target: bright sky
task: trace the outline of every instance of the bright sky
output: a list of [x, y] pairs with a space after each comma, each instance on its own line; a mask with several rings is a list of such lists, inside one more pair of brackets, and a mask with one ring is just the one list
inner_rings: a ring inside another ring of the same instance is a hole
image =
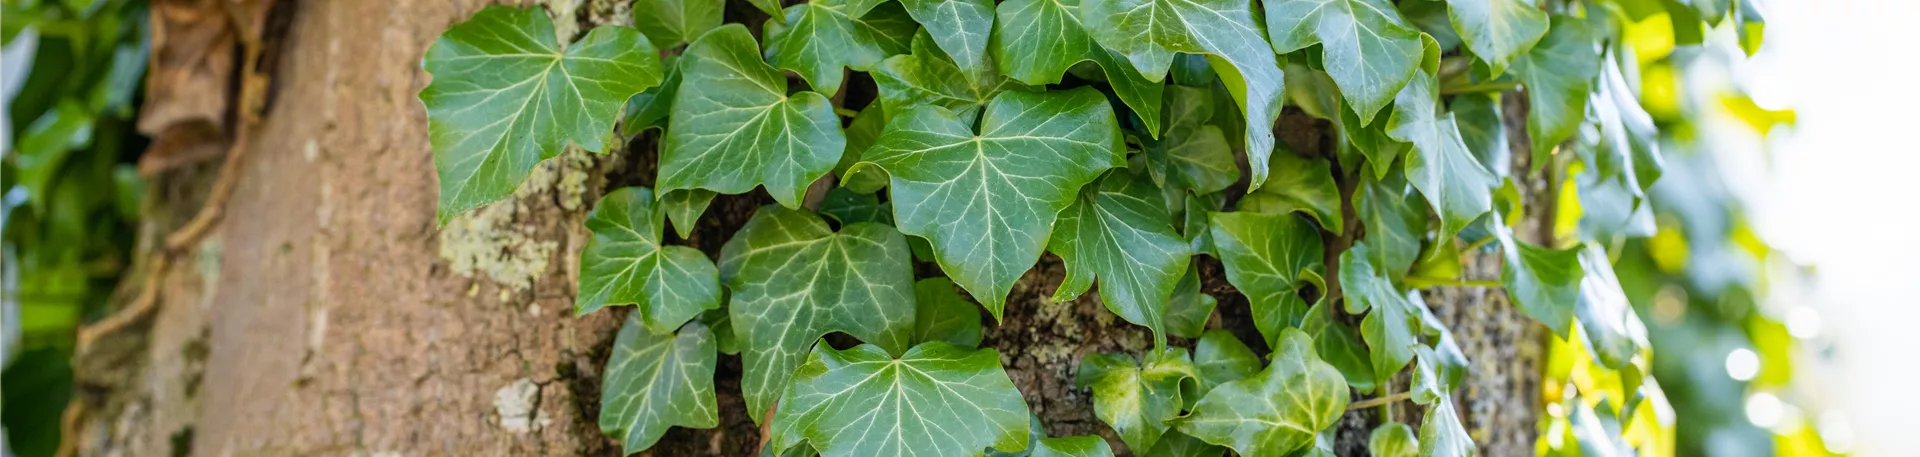
[[[1749, 195], [1762, 236], [1801, 263], [1815, 266], [1816, 283], [1805, 301], [1819, 314], [1824, 328], [1814, 342], [1831, 341], [1831, 363], [1802, 363], [1796, 369], [1818, 381], [1822, 401], [1845, 416], [1853, 432], [1855, 456], [1920, 456], [1920, 434], [1913, 431], [1915, 411], [1920, 411], [1920, 362], [1920, 261], [1920, 117], [1913, 114], [1920, 105], [1920, 43], [1915, 37], [1920, 22], [1920, 1], [1904, 0], [1766, 0], [1767, 38], [1761, 54], [1738, 71], [1758, 103], [1789, 106], [1798, 111], [1799, 127], [1778, 133], [1771, 143], [1772, 165], [1738, 186]], [[1760, 155], [1758, 143], [1748, 150]]]

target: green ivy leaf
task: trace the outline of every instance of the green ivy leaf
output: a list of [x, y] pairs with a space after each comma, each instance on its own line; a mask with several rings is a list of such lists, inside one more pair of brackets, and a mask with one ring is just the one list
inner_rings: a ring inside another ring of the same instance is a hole
[[1083, 388], [1092, 387], [1095, 416], [1112, 427], [1130, 449], [1146, 450], [1151, 448], [1170, 427], [1165, 421], [1178, 415], [1185, 404], [1182, 399], [1183, 390], [1191, 390], [1199, 375], [1186, 349], [1174, 347], [1148, 354], [1143, 363], [1136, 363], [1133, 356], [1123, 353], [1090, 354], [1082, 358], [1076, 378], [1076, 385]]
[[757, 45], [744, 25], [730, 24], [711, 31], [694, 42], [683, 57], [683, 82], [676, 99], [660, 157], [658, 186], [665, 191], [700, 188], [723, 194], [740, 194], [762, 185], [778, 202], [789, 208], [798, 208], [806, 188], [833, 168], [843, 151], [845, 138], [830, 101], [816, 92], [801, 92], [788, 97], [784, 73], [761, 61]]
[[1272, 347], [1280, 337], [1282, 329], [1296, 326], [1310, 305], [1299, 296], [1299, 290], [1308, 284], [1307, 275], [1319, 276], [1324, 269], [1324, 253], [1318, 230], [1305, 220], [1291, 215], [1234, 212], [1211, 214], [1211, 236], [1230, 283], [1248, 297], [1256, 327]]
[[986, 52], [995, 17], [994, 4], [991, 0], [899, 0], [913, 19], [924, 26], [941, 50], [956, 63], [966, 81], [975, 82], [983, 77], [994, 73], [988, 63]]
[[1252, 377], [1218, 386], [1201, 399], [1189, 415], [1169, 421], [1181, 431], [1212, 444], [1227, 446], [1242, 455], [1257, 456], [1285, 455], [1312, 445], [1318, 432], [1336, 424], [1346, 408], [1348, 393], [1346, 384], [1338, 371], [1315, 356], [1311, 338], [1297, 329], [1286, 329], [1278, 339], [1268, 367]]
[[1029, 85], [1039, 86], [1059, 83], [1063, 74], [1077, 63], [1089, 61], [1101, 67], [1116, 94], [1139, 115], [1150, 132], [1159, 134], [1163, 85], [1132, 70], [1123, 56], [1108, 50], [1096, 43], [1081, 25], [1078, 15], [1081, 0], [1009, 0], [999, 4], [990, 50], [993, 60], [1001, 66], [1005, 75]]
[[1212, 89], [1177, 86], [1167, 87], [1164, 111], [1169, 120], [1158, 139], [1143, 139], [1149, 172], [1157, 185], [1181, 189], [1189, 189], [1200, 195], [1216, 193], [1234, 184], [1240, 177], [1234, 154], [1221, 128], [1207, 123], [1214, 115]]
[[1585, 274], [1580, 281], [1580, 294], [1575, 306], [1574, 313], [1596, 361], [1610, 369], [1619, 369], [1630, 363], [1633, 356], [1647, 345], [1647, 331], [1628, 301], [1604, 250], [1599, 245], [1588, 245], [1578, 253], [1580, 265]]
[[1536, 169], [1546, 163], [1545, 157], [1575, 132], [1585, 115], [1587, 99], [1600, 70], [1600, 56], [1595, 46], [1598, 39], [1584, 19], [1553, 15], [1549, 31], [1534, 48], [1513, 62], [1513, 69], [1524, 85], [1530, 102], [1528, 117], [1528, 133], [1533, 145], [1533, 162]]
[[[1413, 398], [1416, 403], [1430, 406], [1424, 415], [1418, 441], [1420, 456], [1459, 457], [1474, 456], [1475, 445], [1462, 424], [1454, 406], [1450, 392], [1442, 392], [1416, 393]], [[1421, 366], [1436, 366], [1442, 363], [1431, 348], [1420, 346], [1415, 348], [1419, 354]], [[1427, 369], [1416, 373], [1416, 377], [1431, 373]]]
[[766, 50], [764, 54], [768, 63], [782, 69], [792, 70], [804, 78], [816, 92], [831, 94], [839, 91], [845, 67], [867, 72], [889, 56], [906, 52], [918, 26], [896, 2], [882, 3], [863, 16], [850, 13], [847, 0], [819, 0], [787, 7], [783, 15], [765, 23]]
[[1560, 250], [1537, 246], [1515, 240], [1510, 230], [1501, 225], [1494, 230], [1502, 247], [1505, 261], [1502, 267], [1502, 282], [1514, 303], [1521, 311], [1548, 326], [1556, 336], [1564, 339], [1569, 336], [1575, 306], [1580, 294], [1579, 288], [1584, 274], [1578, 257], [1579, 247]]
[[1396, 281], [1405, 276], [1419, 255], [1422, 237], [1427, 225], [1427, 212], [1407, 193], [1408, 186], [1400, 176], [1391, 176], [1383, 181], [1363, 180], [1353, 195], [1353, 205], [1366, 230], [1366, 241], [1373, 247], [1369, 252], [1370, 260], [1390, 278]]
[[1340, 104], [1349, 108], [1338, 111], [1338, 133], [1343, 140], [1340, 144], [1347, 150], [1338, 152], [1338, 159], [1348, 168], [1361, 168], [1351, 155], [1353, 151], [1358, 151], [1365, 159], [1374, 179], [1384, 179], [1400, 156], [1411, 150], [1412, 145], [1392, 138], [1387, 132], [1385, 122], [1363, 123], [1347, 103]]
[[912, 341], [916, 342], [941, 341], [961, 347], [977, 347], [981, 341], [982, 327], [978, 306], [961, 297], [950, 280], [943, 277], [921, 279], [915, 285], [916, 306], [915, 323]]
[[427, 52], [422, 62], [434, 81], [419, 94], [428, 114], [429, 134], [440, 184], [437, 220], [442, 224], [461, 213], [510, 196], [539, 162], [558, 155], [570, 142], [592, 152], [606, 151], [604, 142], [627, 99], [661, 82], [663, 70], [656, 50], [639, 31], [622, 27], [599, 27], [563, 50], [550, 19], [538, 8], [489, 7], [447, 30]]
[[1506, 178], [1511, 166], [1511, 153], [1499, 102], [1499, 94], [1460, 94], [1454, 96], [1448, 107], [1456, 121], [1456, 125], [1464, 143], [1483, 167], [1497, 178]]
[[579, 293], [576, 302], [576, 315], [584, 315], [610, 304], [640, 304], [635, 314], [655, 334], [669, 333], [705, 310], [719, 308], [721, 295], [717, 269], [711, 260], [699, 250], [684, 246], [662, 245], [663, 217], [654, 207], [652, 191], [641, 186], [617, 189], [602, 198], [585, 223], [593, 235], [580, 254]]
[[1446, 3], [1440, 0], [1407, 0], [1399, 2], [1399, 10], [1405, 18], [1419, 30], [1434, 38], [1440, 49], [1453, 49], [1462, 44], [1461, 38], [1454, 28], [1449, 17], [1449, 9]]
[[804, 440], [828, 457], [928, 454], [933, 455], [980, 455], [984, 448], [1019, 450], [1029, 446], [1028, 410], [1022, 397], [999, 364], [1000, 353], [992, 349], [964, 349], [941, 342], [927, 342], [909, 350], [897, 360], [878, 346], [862, 345], [841, 352], [821, 343], [794, 375], [794, 381], [784, 397], [773, 424], [771, 443], [787, 449]]
[[1766, 21], [1762, 12], [1754, 0], [1738, 0], [1733, 16], [1736, 23], [1740, 46], [1749, 58], [1754, 56], [1763, 41]]
[[1246, 378], [1258, 372], [1261, 368], [1261, 360], [1255, 353], [1229, 331], [1218, 329], [1206, 331], [1195, 344], [1194, 355], [1194, 364], [1198, 373], [1196, 394], [1188, 401], [1194, 404], [1217, 386]]
[[679, 56], [668, 56], [661, 59], [666, 72], [661, 84], [646, 90], [628, 100], [620, 131], [630, 137], [637, 136], [647, 128], [665, 128], [671, 112], [672, 102], [681, 83], [681, 72], [679, 66]]
[[1016, 82], [993, 73], [970, 79], [964, 76], [964, 71], [953, 63], [934, 43], [933, 39], [925, 30], [916, 35], [912, 43], [912, 54], [893, 56], [884, 61], [873, 73], [882, 103], [887, 111], [896, 115], [904, 113], [914, 107], [928, 105], [944, 107], [955, 112], [963, 120], [974, 120], [979, 109], [1003, 91], [1027, 90]]
[[1278, 214], [1299, 212], [1312, 218], [1330, 232], [1339, 233], [1343, 231], [1343, 218], [1341, 212], [1340, 191], [1334, 180], [1331, 165], [1323, 159], [1301, 156], [1284, 147], [1277, 147], [1274, 156], [1274, 174], [1269, 177], [1268, 184], [1242, 198], [1237, 209], [1244, 211]]
[[1419, 65], [1424, 53], [1419, 32], [1402, 18], [1392, 4], [1384, 0], [1274, 0], [1266, 4], [1268, 30], [1275, 52], [1289, 53], [1320, 44], [1326, 69], [1362, 124], [1370, 124], [1376, 113], [1394, 99]]
[[869, 223], [848, 224], [835, 234], [821, 218], [808, 212], [771, 205], [762, 208], [723, 248], [720, 264], [722, 278], [732, 292], [729, 306], [735, 330], [742, 342], [743, 392], [750, 416], [758, 420], [775, 400], [815, 340], [830, 332], [840, 331], [893, 352], [905, 350], [915, 324], [912, 270], [905, 238], [888, 226]]
[[1038, 446], [1039, 440], [1046, 438], [1046, 432], [1038, 417], [1029, 415], [1029, 437], [1028, 444], [1026, 448], [1011, 452], [988, 448], [983, 457], [1029, 457]]
[[1316, 352], [1322, 359], [1337, 369], [1353, 389], [1365, 392], [1374, 391], [1377, 387], [1377, 380], [1371, 364], [1370, 353], [1359, 332], [1347, 325], [1333, 319], [1334, 307], [1325, 301], [1321, 301], [1308, 310], [1300, 328], [1314, 339]]
[[1214, 445], [1175, 430], [1168, 430], [1151, 450], [1145, 453], [1143, 457], [1220, 457], [1224, 455], [1226, 448]]
[[1525, 0], [1447, 0], [1450, 7], [1449, 17], [1460, 38], [1474, 55], [1487, 64], [1493, 78], [1501, 75], [1510, 63], [1533, 47], [1548, 32], [1549, 20], [1547, 13]]
[[1059, 256], [1066, 265], [1067, 274], [1053, 296], [1054, 301], [1071, 300], [1086, 292], [1098, 278], [1099, 296], [1108, 309], [1129, 322], [1149, 328], [1153, 332], [1156, 348], [1165, 347], [1166, 314], [1169, 301], [1193, 254], [1189, 243], [1174, 232], [1163, 197], [1151, 183], [1122, 169], [1111, 172], [1082, 191], [1075, 203], [1059, 213], [1057, 225], [1058, 235], [1050, 238], [1048, 250]]
[[1403, 423], [1389, 422], [1380, 425], [1371, 432], [1368, 442], [1368, 447], [1373, 457], [1415, 457], [1419, 450], [1419, 443], [1412, 428]]
[[[1151, 81], [1163, 81], [1177, 52], [1213, 55], [1208, 59], [1235, 100], [1240, 103], [1243, 117], [1253, 126], [1271, 126], [1278, 118], [1284, 95], [1284, 78], [1273, 53], [1251, 11], [1247, 0], [1082, 0], [1079, 16], [1087, 30], [1100, 45], [1127, 57], [1136, 71]], [[1268, 157], [1274, 146], [1271, 128], [1245, 128], [1244, 147], [1252, 170], [1250, 188], [1258, 189], [1268, 176]]]
[[1414, 153], [1407, 156], [1404, 166], [1405, 177], [1427, 200], [1441, 220], [1441, 230], [1435, 239], [1448, 242], [1463, 228], [1492, 209], [1492, 191], [1501, 182], [1484, 168], [1467, 148], [1451, 114], [1440, 115], [1437, 80], [1422, 70], [1417, 70], [1414, 77], [1398, 96], [1386, 124], [1389, 136], [1414, 145]]
[[1168, 334], [1186, 338], [1200, 338], [1218, 302], [1213, 296], [1201, 292], [1197, 266], [1190, 262], [1188, 268], [1175, 287], [1166, 307], [1166, 330]]
[[892, 214], [890, 206], [880, 201], [876, 195], [857, 193], [844, 188], [835, 188], [828, 191], [820, 204], [820, 212], [843, 225], [867, 222], [892, 225]]
[[1124, 165], [1116, 121], [1102, 94], [1090, 88], [1042, 93], [1008, 92], [996, 97], [985, 109], [977, 136], [969, 123], [942, 106], [921, 106], [896, 115], [865, 159], [889, 172], [892, 201], [902, 232], [928, 239], [943, 270], [966, 289], [998, 319], [1014, 282], [1039, 259], [1057, 215], [1074, 201], [1078, 190], [1109, 168]]
[[1113, 452], [1105, 440], [1097, 436], [1077, 436], [1073, 437], [1049, 438], [1039, 440], [1036, 447], [1031, 455], [1037, 457], [1113, 457]]
[[840, 186], [857, 193], [871, 194], [876, 192], [887, 184], [888, 178], [883, 170], [873, 167], [855, 168], [861, 160], [862, 154], [876, 142], [884, 129], [886, 120], [884, 107], [879, 104], [870, 104], [867, 108], [858, 113], [844, 130], [847, 140], [844, 152], [834, 171], [839, 178]]
[[657, 46], [671, 48], [693, 41], [708, 31], [721, 25], [725, 4], [724, 0], [639, 0], [632, 3], [632, 14], [635, 27]]
[[650, 331], [637, 313], [630, 313], [617, 338], [607, 364], [600, 403], [599, 425], [602, 432], [621, 441], [624, 449], [623, 456], [650, 448], [670, 427], [711, 428], [719, 425], [713, 383], [716, 359], [715, 341], [707, 327], [699, 322], [688, 323], [676, 333], [658, 334]]
[[704, 212], [716, 195], [713, 191], [695, 188], [668, 192], [660, 196], [660, 211], [664, 213], [680, 238], [684, 239], [689, 237], [694, 229], [699, 218]]
[[1368, 312], [1361, 325], [1361, 335], [1367, 344], [1376, 379], [1388, 379], [1406, 365], [1414, 357], [1413, 346], [1419, 345], [1418, 333], [1422, 330], [1420, 319], [1422, 312], [1397, 289], [1392, 280], [1378, 270], [1378, 266], [1369, 261], [1369, 246], [1363, 240], [1341, 255], [1339, 271], [1340, 282], [1345, 293], [1345, 308], [1348, 313]]
[[727, 309], [708, 310], [698, 318], [713, 334], [719, 352], [723, 354], [738, 355], [740, 351], [739, 344], [733, 329], [731, 316]]

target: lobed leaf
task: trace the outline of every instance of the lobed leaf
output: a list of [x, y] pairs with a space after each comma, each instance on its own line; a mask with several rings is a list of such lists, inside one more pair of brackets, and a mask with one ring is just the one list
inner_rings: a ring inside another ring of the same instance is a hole
[[1440, 242], [1448, 242], [1466, 226], [1492, 209], [1492, 191], [1501, 182], [1483, 167], [1466, 147], [1452, 114], [1440, 115], [1438, 85], [1436, 79], [1422, 70], [1416, 70], [1414, 77], [1399, 94], [1386, 124], [1389, 136], [1413, 145], [1413, 154], [1407, 156], [1404, 167], [1405, 178], [1425, 197], [1440, 219], [1440, 231], [1436, 238]]
[[1499, 77], [1511, 62], [1532, 48], [1548, 32], [1549, 20], [1547, 13], [1525, 0], [1448, 0], [1450, 20], [1460, 39], [1474, 55], [1487, 65], [1493, 77]]
[[1074, 437], [1048, 438], [1039, 440], [1031, 455], [1037, 457], [1111, 457], [1115, 454], [1105, 440], [1098, 436], [1076, 436]]
[[994, 3], [990, 0], [898, 0], [915, 21], [924, 26], [941, 50], [955, 62], [966, 81], [972, 82], [993, 73], [986, 59], [987, 46], [995, 18]]
[[1212, 444], [1230, 447], [1241, 455], [1259, 456], [1284, 455], [1312, 446], [1317, 433], [1336, 424], [1346, 408], [1348, 394], [1345, 382], [1337, 371], [1314, 355], [1312, 339], [1297, 329], [1286, 329], [1278, 339], [1268, 367], [1252, 377], [1218, 386], [1203, 397], [1188, 415], [1169, 421], [1182, 432]]
[[663, 192], [700, 188], [722, 194], [740, 194], [762, 185], [774, 199], [789, 208], [798, 208], [807, 186], [833, 169], [843, 151], [845, 137], [829, 100], [816, 92], [801, 92], [787, 96], [787, 80], [779, 70], [761, 61], [757, 45], [744, 25], [728, 24], [706, 34], [692, 44], [682, 58], [683, 81], [675, 97], [670, 129], [664, 138], [660, 157], [658, 185]]
[[1559, 250], [1537, 246], [1515, 240], [1510, 229], [1501, 226], [1496, 228], [1496, 235], [1502, 247], [1504, 258], [1501, 280], [1513, 302], [1521, 311], [1549, 327], [1557, 337], [1565, 339], [1569, 334], [1584, 272], [1578, 257], [1580, 247]]
[[964, 349], [935, 341], [913, 347], [896, 360], [880, 347], [864, 344], [841, 352], [821, 343], [795, 374], [773, 422], [771, 445], [779, 449], [788, 449], [804, 441], [828, 457], [917, 455], [956, 456], [980, 455], [983, 449], [1020, 450], [1028, 447], [1028, 410], [1019, 392], [999, 364], [999, 353], [992, 349]]
[[634, 26], [653, 43], [658, 46], [670, 48], [693, 41], [708, 31], [721, 25], [725, 0], [637, 0], [632, 3]]
[[1060, 213], [1056, 227], [1059, 235], [1051, 237], [1048, 249], [1063, 260], [1068, 272], [1052, 298], [1055, 302], [1070, 300], [1084, 293], [1098, 278], [1100, 299], [1108, 309], [1129, 322], [1152, 330], [1156, 349], [1165, 347], [1168, 304], [1175, 288], [1189, 265], [1193, 253], [1188, 242], [1175, 233], [1163, 198], [1152, 184], [1123, 169], [1111, 172], [1082, 191], [1076, 202]]
[[832, 94], [839, 91], [845, 67], [869, 72], [887, 57], [907, 52], [918, 26], [896, 2], [883, 3], [863, 15], [851, 13], [847, 0], [820, 0], [788, 6], [783, 14], [765, 23], [766, 61], [775, 67], [794, 71], [805, 79], [817, 93]]
[[1149, 353], [1143, 362], [1136, 362], [1133, 356], [1123, 353], [1090, 354], [1081, 359], [1075, 385], [1092, 388], [1095, 416], [1112, 427], [1129, 449], [1149, 450], [1171, 426], [1164, 422], [1177, 416], [1185, 405], [1182, 399], [1183, 391], [1192, 390], [1199, 375], [1187, 351], [1182, 348], [1173, 347]]
[[862, 157], [887, 171], [891, 177], [890, 194], [901, 231], [930, 240], [939, 265], [999, 319], [1014, 281], [1034, 264], [1045, 247], [1058, 214], [1072, 204], [1080, 188], [1097, 178], [1102, 171], [1123, 164], [1117, 124], [1103, 96], [1089, 88], [1041, 93], [1007, 92], [995, 97], [984, 110], [977, 135], [969, 123], [944, 107], [922, 106], [897, 114], [889, 123], [879, 142]]
[[1318, 278], [1324, 267], [1324, 253], [1318, 230], [1305, 220], [1288, 214], [1233, 213], [1212, 213], [1211, 237], [1226, 272], [1228, 281], [1247, 296], [1256, 327], [1272, 346], [1277, 344], [1283, 329], [1297, 326], [1310, 304], [1298, 294], [1308, 283], [1308, 274]]
[[1081, 0], [1009, 0], [998, 4], [997, 17], [993, 24], [990, 53], [1005, 75], [1026, 84], [1037, 86], [1059, 83], [1063, 74], [1079, 62], [1092, 62], [1101, 68], [1116, 95], [1136, 112], [1151, 133], [1160, 134], [1163, 85], [1156, 79], [1148, 78], [1133, 70], [1124, 57], [1096, 43], [1082, 25], [1079, 15]]
[[440, 186], [437, 220], [443, 224], [460, 213], [509, 197], [539, 162], [558, 155], [570, 142], [595, 153], [607, 150], [604, 142], [627, 99], [662, 82], [663, 69], [654, 46], [639, 32], [625, 27], [599, 27], [563, 50], [550, 19], [538, 8], [514, 8], [495, 5], [448, 29], [426, 53], [422, 63], [434, 80], [418, 95], [428, 114], [429, 136]]
[[720, 308], [721, 294], [717, 268], [705, 254], [692, 247], [662, 245], [663, 215], [656, 209], [651, 190], [639, 186], [617, 189], [602, 198], [585, 223], [593, 236], [580, 253], [579, 290], [576, 301], [576, 315], [584, 315], [610, 304], [638, 304], [634, 315], [655, 334], [669, 333], [705, 310]]
[[1595, 47], [1598, 40], [1588, 24], [1583, 19], [1565, 16], [1552, 16], [1550, 29], [1536, 46], [1512, 63], [1514, 71], [1524, 85], [1530, 102], [1527, 127], [1532, 144], [1535, 168], [1543, 166], [1546, 156], [1574, 133], [1585, 115], [1587, 98], [1600, 71], [1600, 55]]
[[982, 326], [978, 306], [960, 296], [949, 279], [940, 277], [919, 280], [915, 285], [916, 304], [915, 325], [912, 340], [917, 343], [932, 341], [942, 341], [960, 347], [978, 347], [981, 340]]
[[953, 111], [962, 119], [970, 121], [976, 118], [980, 109], [1001, 92], [1027, 89], [1016, 82], [996, 74], [989, 74], [970, 79], [964, 76], [965, 72], [941, 51], [927, 32], [923, 31], [912, 40], [912, 53], [890, 57], [874, 70], [873, 74], [882, 104], [889, 113], [898, 114], [923, 105], [941, 106]]
[[1323, 159], [1304, 157], [1296, 154], [1284, 147], [1279, 147], [1274, 157], [1274, 173], [1269, 179], [1267, 185], [1243, 197], [1238, 204], [1238, 210], [1243, 211], [1277, 214], [1297, 212], [1312, 218], [1329, 232], [1342, 233], [1344, 224], [1341, 209], [1340, 192], [1335, 181], [1330, 164]]
[[1418, 346], [1423, 306], [1417, 308], [1370, 259], [1369, 246], [1362, 240], [1341, 255], [1339, 271], [1340, 282], [1346, 295], [1345, 310], [1350, 313], [1368, 312], [1361, 325], [1361, 335], [1367, 344], [1376, 381], [1389, 379], [1414, 357], [1414, 346]]
[[770, 205], [759, 209], [752, 219], [724, 245], [720, 264], [721, 276], [732, 292], [729, 309], [735, 331], [742, 343], [742, 389], [751, 417], [760, 420], [816, 340], [831, 332], [843, 332], [890, 351], [905, 351], [915, 325], [912, 271], [906, 239], [889, 226], [870, 223], [847, 224], [836, 234], [817, 214]]
[[1393, 5], [1384, 0], [1273, 0], [1266, 4], [1267, 28], [1275, 52], [1289, 53], [1320, 44], [1325, 68], [1362, 125], [1370, 124], [1375, 114], [1389, 103], [1413, 75], [1424, 54], [1420, 33], [1401, 17]]
[[624, 455], [638, 452], [653, 446], [669, 427], [710, 428], [719, 425], [713, 383], [716, 358], [714, 337], [701, 322], [689, 322], [676, 333], [659, 334], [649, 331], [638, 313], [631, 313], [617, 337], [607, 364], [600, 402], [599, 426], [602, 432], [621, 441]]

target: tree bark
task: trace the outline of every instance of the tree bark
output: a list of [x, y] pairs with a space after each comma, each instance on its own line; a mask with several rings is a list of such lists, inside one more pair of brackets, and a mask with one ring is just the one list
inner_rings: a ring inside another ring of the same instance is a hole
[[[430, 81], [418, 62], [440, 32], [486, 5], [485, 1], [397, 2], [386, 0], [332, 0], [289, 3], [291, 27], [278, 38], [266, 115], [241, 138], [248, 155], [219, 225], [160, 274], [157, 306], [137, 323], [84, 346], [76, 359], [78, 394], [69, 414], [69, 441], [80, 455], [617, 455], [620, 446], [597, 431], [599, 378], [624, 309], [573, 317], [578, 252], [588, 238], [581, 223], [596, 196], [620, 185], [651, 185], [655, 145], [651, 134], [606, 157], [574, 151], [543, 165], [513, 198], [436, 228], [436, 183], [419, 91]], [[983, 346], [998, 348], [1010, 376], [1052, 436], [1102, 434], [1120, 450], [1119, 441], [1092, 414], [1090, 392], [1072, 386], [1079, 358], [1087, 353], [1142, 350], [1151, 344], [1144, 330], [1114, 318], [1090, 294], [1063, 304], [1048, 299], [1065, 274], [1058, 259], [1048, 255], [1014, 287], [1003, 322], [989, 325]], [[1475, 363], [1458, 401], [1470, 431], [1488, 456], [1532, 453], [1543, 330], [1509, 305], [1499, 290], [1442, 288], [1426, 295]], [[752, 456], [761, 439], [739, 396], [739, 358], [722, 355], [717, 378], [722, 426], [711, 430], [673, 429], [649, 454]], [[149, 246], [190, 219], [217, 173], [203, 165], [172, 171], [156, 179], [144, 230]], [[718, 198], [687, 243], [713, 254], [767, 197], [759, 193]], [[1227, 284], [1218, 263], [1202, 257], [1203, 290], [1217, 297], [1222, 324], [1258, 348], [1245, 300]], [[626, 22], [624, 1], [550, 1], [553, 11], [573, 11], [581, 26]], [[1295, 150], [1329, 150], [1325, 124], [1291, 112], [1280, 128]], [[1364, 455], [1365, 436], [1377, 420], [1371, 411], [1349, 413], [1339, 434], [1342, 455]], [[1553, 220], [1535, 202], [1552, 202], [1546, 178], [1525, 179], [1530, 221]], [[1498, 255], [1473, 254], [1466, 268], [1475, 279], [1498, 278]], [[1526, 171], [1524, 134], [1515, 132], [1515, 172]], [[136, 289], [148, 271], [127, 282]]]

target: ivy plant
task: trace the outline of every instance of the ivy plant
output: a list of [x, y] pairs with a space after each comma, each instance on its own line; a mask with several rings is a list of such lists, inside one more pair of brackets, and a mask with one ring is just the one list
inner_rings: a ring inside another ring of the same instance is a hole
[[[1467, 456], [1477, 451], [1454, 401], [1471, 363], [1422, 293], [1437, 288], [1496, 288], [1558, 341], [1584, 343], [1601, 369], [1628, 371], [1631, 385], [1646, 385], [1646, 334], [1604, 247], [1656, 233], [1647, 205], [1664, 170], [1662, 121], [1639, 103], [1637, 54], [1626, 38], [1647, 7], [1668, 15], [1678, 44], [1723, 15], [1738, 18], [1742, 47], [1757, 45], [1761, 16], [1744, 1], [1735, 8], [1620, 0], [1268, 0], [878, 0], [752, 1], [738, 24], [717, 0], [634, 0], [634, 26], [609, 25], [564, 38], [538, 8], [490, 7], [451, 27], [422, 59], [434, 82], [422, 91], [440, 183], [440, 221], [511, 196], [537, 163], [573, 146], [649, 165], [638, 185], [606, 191], [585, 221], [592, 236], [579, 257], [579, 314], [632, 304], [607, 364], [600, 425], [632, 454], [649, 448], [668, 427], [715, 427], [713, 372], [721, 353], [738, 355], [747, 414], [770, 433], [761, 455], [1110, 456], [1116, 450], [1099, 437], [1047, 437], [1002, 363], [981, 316], [1006, 317], [1016, 283], [1049, 253], [1066, 266], [1055, 302], [1091, 295], [1115, 316], [1152, 334], [1151, 350], [1080, 355], [1075, 375], [1095, 414], [1133, 455], [1327, 455], [1344, 413], [1407, 399], [1424, 410], [1417, 424], [1382, 415], [1366, 441], [1374, 455]], [[744, 225], [713, 235], [695, 229], [709, 203], [758, 191], [770, 198]], [[1216, 295], [1242, 295], [1253, 321], [1222, 323]], [[1466, 257], [1498, 253], [1499, 278], [1467, 277]], [[1561, 215], [1520, 193], [1539, 180], [1551, 184]], [[1278, 143], [1275, 134], [1303, 124], [1325, 141]], [[1525, 104], [1525, 132], [1507, 132], [1506, 108]], [[729, 235], [719, 252], [700, 251], [682, 240]], [[1203, 272], [1217, 272], [1231, 290], [1203, 286]], [[1277, 122], [1289, 106], [1310, 122]], [[1258, 332], [1257, 342], [1224, 330], [1238, 326]]]

